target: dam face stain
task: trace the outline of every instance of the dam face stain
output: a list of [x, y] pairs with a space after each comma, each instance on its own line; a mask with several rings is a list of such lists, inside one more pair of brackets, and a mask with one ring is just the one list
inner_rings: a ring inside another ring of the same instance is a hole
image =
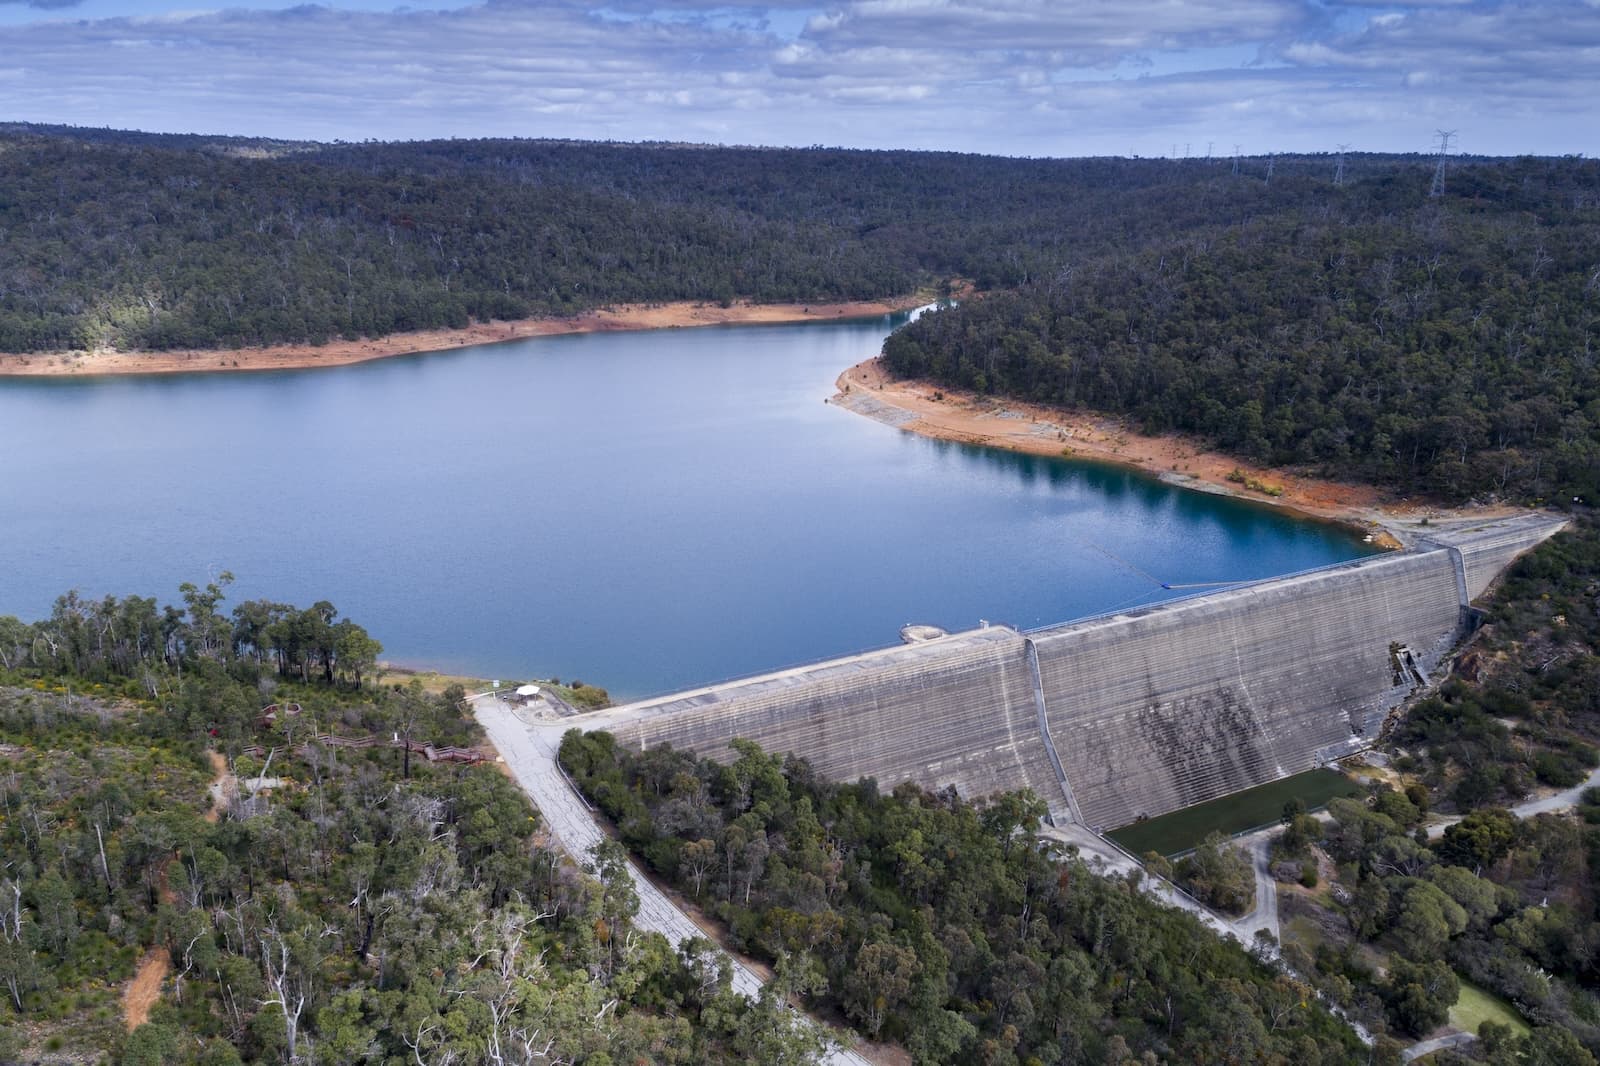
[[1238, 790], [1275, 777], [1271, 761], [1260, 748], [1260, 728], [1248, 703], [1229, 686], [1219, 684], [1214, 691], [1169, 701], [1150, 700], [1135, 715], [1140, 736], [1157, 757], [1185, 807], [1221, 792]]

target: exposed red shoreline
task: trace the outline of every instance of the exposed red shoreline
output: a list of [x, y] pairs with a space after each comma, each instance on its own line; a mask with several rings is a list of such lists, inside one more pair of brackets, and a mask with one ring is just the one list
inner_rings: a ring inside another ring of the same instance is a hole
[[380, 338], [335, 341], [320, 345], [278, 345], [239, 349], [208, 349], [150, 352], [92, 351], [0, 354], [0, 376], [41, 377], [267, 371], [341, 366], [385, 358], [545, 335], [740, 324], [802, 322], [883, 314], [910, 308], [923, 301], [910, 295], [902, 299], [821, 304], [681, 303], [619, 305], [568, 318], [538, 318], [473, 324], [463, 329], [422, 330]]

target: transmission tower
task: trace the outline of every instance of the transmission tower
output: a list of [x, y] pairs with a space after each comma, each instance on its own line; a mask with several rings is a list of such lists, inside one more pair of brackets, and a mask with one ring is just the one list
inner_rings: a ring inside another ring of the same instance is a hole
[[1212, 154], [1214, 143], [1213, 141], [1208, 141], [1206, 151], [1205, 160], [1209, 165], [1212, 158]]
[[1275, 155], [1269, 154], [1266, 171], [1266, 182], [1270, 184], [1275, 168]]
[[1238, 176], [1240, 173], [1240, 152], [1241, 146], [1235, 143], [1234, 147], [1232, 161], [1232, 176]]
[[1444, 179], [1447, 155], [1450, 141], [1458, 131], [1436, 130], [1439, 140], [1437, 160], [1430, 191], [1430, 197], [1440, 197], [1444, 190]]
[[1346, 164], [1346, 153], [1351, 146], [1347, 144], [1341, 144], [1337, 146], [1338, 151], [1338, 155], [1334, 179], [1334, 186], [1340, 186], [1344, 183]]

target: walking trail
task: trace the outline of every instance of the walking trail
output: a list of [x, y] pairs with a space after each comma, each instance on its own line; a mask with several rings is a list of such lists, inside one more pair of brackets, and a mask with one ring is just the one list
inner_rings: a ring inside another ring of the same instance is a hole
[[[125, 1028], [130, 1032], [148, 1021], [151, 1010], [159, 1000], [163, 982], [170, 968], [170, 954], [164, 947], [158, 945], [149, 949], [138, 964], [135, 975], [123, 994], [123, 1011]], [[218, 819], [225, 790], [232, 776], [228, 773], [226, 761], [220, 753], [208, 750], [205, 754], [215, 776], [208, 790], [213, 798], [212, 806], [203, 817], [208, 822], [215, 823]], [[162, 868], [158, 892], [162, 902], [171, 903], [175, 898], [166, 878], [171, 859]]]

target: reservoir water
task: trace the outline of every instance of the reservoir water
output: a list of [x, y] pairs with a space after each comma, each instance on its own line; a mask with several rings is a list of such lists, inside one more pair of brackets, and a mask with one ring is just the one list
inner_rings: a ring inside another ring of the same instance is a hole
[[0, 382], [0, 613], [41, 619], [64, 590], [176, 600], [178, 583], [234, 572], [230, 603], [261, 596], [302, 606], [326, 598], [381, 639], [388, 660], [505, 679], [558, 675], [635, 697], [893, 643], [907, 621], [964, 629], [987, 619], [1027, 628], [1161, 598], [1160, 582], [1232, 581], [1283, 574], [1367, 553], [1354, 534], [1227, 498], [1177, 489], [1118, 467], [1027, 457], [922, 439], [823, 403], [841, 369], [877, 352], [891, 319], [550, 337], [309, 372]]

